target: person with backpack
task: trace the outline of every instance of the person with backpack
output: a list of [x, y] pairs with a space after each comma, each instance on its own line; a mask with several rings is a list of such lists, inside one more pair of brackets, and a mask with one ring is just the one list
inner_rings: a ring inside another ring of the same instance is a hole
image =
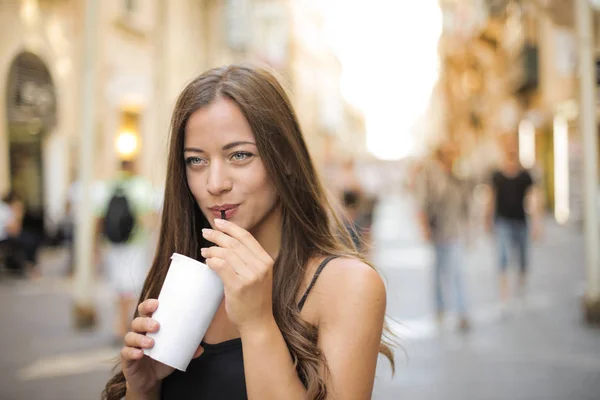
[[121, 170], [115, 180], [107, 183], [105, 190], [106, 201], [102, 201], [97, 211], [98, 221], [97, 229], [104, 243], [104, 265], [107, 278], [117, 297], [115, 328], [115, 336], [121, 343], [123, 335], [127, 332], [136, 300], [142, 288], [149, 266], [148, 250], [150, 228], [155, 220], [154, 199], [154, 192], [150, 181], [145, 178], [135, 174], [133, 161], [121, 161]]

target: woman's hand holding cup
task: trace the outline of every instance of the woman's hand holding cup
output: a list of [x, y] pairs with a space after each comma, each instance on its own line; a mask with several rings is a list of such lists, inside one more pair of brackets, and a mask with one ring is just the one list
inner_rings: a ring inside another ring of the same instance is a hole
[[[154, 340], [145, 334], [159, 331], [159, 325], [157, 321], [152, 319], [152, 315], [158, 307], [158, 300], [154, 299], [149, 299], [139, 304], [138, 309], [139, 316], [132, 321], [131, 331], [127, 333], [124, 340], [125, 344], [121, 351], [121, 367], [127, 383], [127, 390], [134, 393], [141, 394], [146, 394], [152, 392], [160, 381], [170, 375], [175, 369], [144, 355], [143, 350], [154, 347]], [[200, 346], [193, 358], [195, 358], [201, 355], [203, 350]]]

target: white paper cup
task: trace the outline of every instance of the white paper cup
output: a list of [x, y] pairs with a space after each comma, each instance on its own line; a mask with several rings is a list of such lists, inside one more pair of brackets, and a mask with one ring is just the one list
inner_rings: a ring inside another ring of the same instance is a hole
[[148, 333], [147, 336], [153, 338], [155, 342], [154, 348], [144, 349], [144, 353], [153, 359], [182, 371], [185, 371], [202, 340], [223, 298], [223, 284], [219, 276], [203, 263], [180, 254], [174, 253], [171, 258], [170, 267], [158, 298], [159, 304], [152, 318], [159, 322], [160, 326], [157, 333]]

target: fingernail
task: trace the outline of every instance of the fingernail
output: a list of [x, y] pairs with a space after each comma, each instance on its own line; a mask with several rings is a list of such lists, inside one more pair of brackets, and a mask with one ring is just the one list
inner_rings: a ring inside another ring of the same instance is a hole
[[201, 253], [204, 257], [206, 250], [205, 248], [201, 248]]
[[203, 235], [209, 234], [211, 231], [212, 230], [208, 229], [205, 228], [203, 229], [202, 230]]
[[142, 343], [144, 346], [148, 346], [152, 343], [152, 339], [148, 338], [144, 338], [143, 340], [142, 338]]
[[224, 225], [226, 221], [222, 219], [218, 218], [214, 220], [215, 224], [218, 225]]
[[154, 321], [151, 321], [150, 324], [150, 329], [154, 330], [154, 329], [158, 328], [158, 322]]

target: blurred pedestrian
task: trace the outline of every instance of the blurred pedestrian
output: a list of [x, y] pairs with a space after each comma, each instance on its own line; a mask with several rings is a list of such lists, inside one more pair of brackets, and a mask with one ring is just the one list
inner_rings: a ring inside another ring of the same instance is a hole
[[10, 199], [13, 195], [9, 194], [0, 201], [0, 262], [4, 268], [21, 273], [23, 272], [23, 267], [20, 260], [15, 259], [15, 253], [14, 238], [20, 234], [22, 221], [22, 207], [16, 207], [16, 203]]
[[419, 220], [425, 239], [432, 243], [435, 252], [433, 271], [433, 285], [438, 323], [443, 323], [447, 309], [447, 302], [450, 293], [454, 299], [455, 309], [459, 318], [458, 328], [463, 332], [470, 328], [464, 279], [465, 256], [464, 251], [469, 232], [470, 184], [455, 173], [454, 168], [458, 155], [456, 147], [451, 142], [445, 142], [436, 150], [435, 157], [422, 167], [418, 183], [418, 191], [421, 207], [419, 215]]
[[[501, 301], [505, 309], [510, 299], [510, 287], [507, 269], [510, 256], [515, 254], [519, 268], [519, 273], [517, 294], [522, 297], [525, 291], [529, 261], [529, 237], [535, 240], [540, 236], [542, 226], [541, 197], [532, 173], [521, 165], [516, 140], [508, 140], [502, 144], [503, 154], [500, 167], [492, 172], [490, 180], [491, 199], [488, 203], [486, 222], [488, 231], [495, 234], [495, 238], [498, 254], [499, 278], [499, 292]], [[526, 209], [530, 211], [529, 216]]]
[[[24, 228], [24, 220], [26, 212], [25, 204], [21, 199], [14, 191], [10, 191], [2, 200], [4, 210], [10, 221], [6, 231], [5, 246], [9, 248], [6, 260], [8, 267], [16, 273], [23, 276], [36, 279], [40, 277], [41, 273], [37, 262], [37, 258], [40, 242], [35, 233], [29, 230]], [[9, 208], [10, 214], [7, 213]]]
[[351, 157], [349, 157], [342, 162], [336, 183], [341, 202], [348, 218], [346, 222], [346, 227], [349, 232], [356, 247], [359, 252], [365, 252], [370, 247], [371, 239], [371, 228], [376, 198], [368, 194], [362, 184], [357, 173], [357, 162]]
[[356, 170], [357, 166], [356, 160], [352, 157], [348, 155], [341, 163], [336, 179], [335, 186], [343, 199], [343, 193], [350, 191], [355, 192], [360, 197], [364, 191], [363, 186], [359, 178]]
[[349, 190], [344, 192], [342, 202], [346, 215], [346, 229], [349, 233], [352, 239], [354, 245], [358, 251], [362, 251], [364, 243], [363, 234], [363, 229], [360, 223], [360, 199], [358, 193], [355, 191]]
[[19, 202], [13, 192], [9, 192], [0, 202], [0, 241], [3, 242], [8, 240], [12, 237], [16, 236], [20, 233], [23, 214], [23, 207], [22, 202]]
[[148, 246], [150, 226], [156, 217], [154, 191], [149, 180], [136, 174], [134, 161], [121, 161], [121, 168], [116, 179], [106, 183], [105, 191], [106, 199], [99, 204], [96, 213], [98, 219], [98, 231], [104, 240], [105, 245], [103, 254], [105, 270], [109, 283], [117, 295], [115, 327], [115, 340], [122, 344], [122, 339], [128, 329], [135, 306], [135, 302], [141, 291], [149, 267]]

